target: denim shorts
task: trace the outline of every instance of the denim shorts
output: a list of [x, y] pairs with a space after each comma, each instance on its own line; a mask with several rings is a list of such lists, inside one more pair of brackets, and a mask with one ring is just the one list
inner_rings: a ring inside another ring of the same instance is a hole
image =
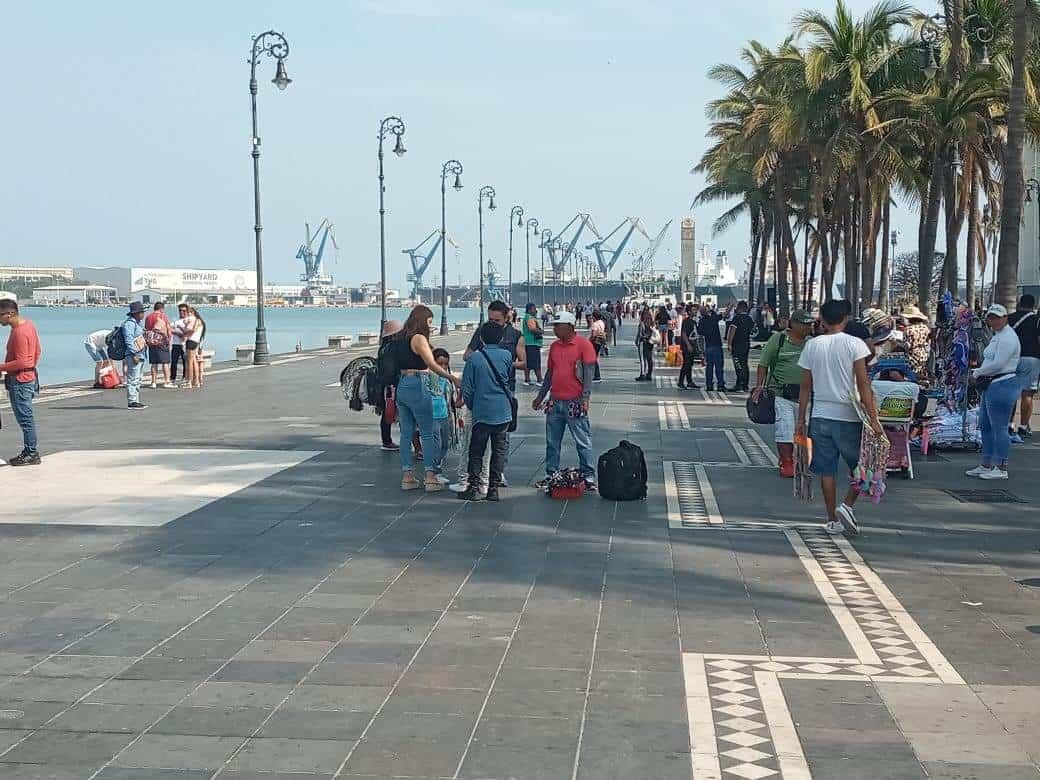
[[108, 359], [106, 348], [97, 348], [91, 341], [87, 341], [84, 345], [87, 352], [95, 363]]
[[1040, 358], [1025, 356], [1019, 359], [1016, 372], [1016, 380], [1019, 382], [1022, 393], [1033, 393], [1037, 391], [1040, 380]]
[[809, 469], [814, 473], [823, 476], [836, 476], [839, 471], [840, 461], [844, 460], [850, 471], [858, 464], [858, 460], [863, 426], [862, 422], [841, 421], [822, 418], [811, 418], [809, 434], [812, 440], [812, 461]]

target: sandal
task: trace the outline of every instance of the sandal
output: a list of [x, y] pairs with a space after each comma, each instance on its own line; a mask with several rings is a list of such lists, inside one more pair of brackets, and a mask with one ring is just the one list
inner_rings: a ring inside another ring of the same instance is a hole
[[426, 493], [430, 493], [443, 491], [445, 486], [434, 478], [432, 481], [428, 479], [424, 481], [423, 485]]
[[413, 476], [409, 474], [402, 478], [401, 488], [404, 491], [418, 490], [423, 484], [416, 480]]

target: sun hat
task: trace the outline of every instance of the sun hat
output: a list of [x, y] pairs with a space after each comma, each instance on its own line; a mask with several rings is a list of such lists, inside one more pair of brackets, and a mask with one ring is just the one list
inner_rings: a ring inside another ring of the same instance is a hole
[[576, 319], [573, 313], [565, 311], [557, 313], [551, 323], [552, 325], [567, 324], [574, 326], [576, 325]]
[[986, 311], [986, 316], [1008, 317], [1008, 312], [1006, 307], [1000, 304], [992, 304]]
[[919, 320], [917, 321], [927, 322], [928, 318], [916, 305], [910, 304], [903, 307], [902, 314], [908, 321], [912, 321]]
[[145, 309], [142, 303], [138, 301], [134, 301], [129, 304], [129, 310], [128, 314], [132, 315], [138, 313], [144, 313]]

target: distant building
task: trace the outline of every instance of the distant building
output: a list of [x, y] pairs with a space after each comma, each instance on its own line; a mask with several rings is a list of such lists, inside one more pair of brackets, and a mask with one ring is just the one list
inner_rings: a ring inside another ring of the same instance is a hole
[[[1030, 198], [1030, 202], [1023, 203], [1023, 218], [1019, 248], [1018, 285], [1032, 287], [1040, 285], [1040, 234], [1040, 197], [1034, 192]], [[1024, 156], [1023, 166], [1025, 178], [1040, 179], [1040, 153], [1036, 147], [1027, 141]], [[993, 271], [992, 258], [987, 264], [986, 279], [981, 281], [987, 285], [992, 284]]]
[[115, 302], [117, 290], [113, 287], [101, 285], [49, 285], [33, 289], [32, 301], [34, 305], [75, 304], [107, 304]]
[[30, 282], [42, 280], [60, 280], [64, 279], [70, 281], [74, 279], [74, 269], [70, 267], [24, 266], [0, 266], [0, 280], [13, 280], [23, 282]]

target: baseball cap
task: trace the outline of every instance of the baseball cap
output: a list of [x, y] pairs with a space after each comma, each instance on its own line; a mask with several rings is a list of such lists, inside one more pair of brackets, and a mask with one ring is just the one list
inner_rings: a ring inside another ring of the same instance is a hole
[[792, 312], [790, 316], [790, 321], [805, 324], [813, 324], [815, 320], [810, 313], [801, 309], [799, 309]]
[[991, 315], [999, 317], [1008, 317], [1008, 312], [1006, 307], [1000, 304], [991, 304], [986, 312], [987, 316]]
[[573, 313], [565, 311], [558, 312], [551, 323], [552, 325], [563, 324], [568, 324], [574, 326], [576, 325], [576, 319]]

